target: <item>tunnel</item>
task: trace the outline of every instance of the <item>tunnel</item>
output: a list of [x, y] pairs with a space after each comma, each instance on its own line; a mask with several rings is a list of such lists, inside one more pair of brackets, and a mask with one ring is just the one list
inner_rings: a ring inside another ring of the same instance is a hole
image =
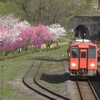
[[84, 39], [82, 38], [88, 39], [89, 37], [89, 31], [88, 27], [87, 27], [84, 25], [78, 25], [75, 29], [75, 37], [78, 37]]

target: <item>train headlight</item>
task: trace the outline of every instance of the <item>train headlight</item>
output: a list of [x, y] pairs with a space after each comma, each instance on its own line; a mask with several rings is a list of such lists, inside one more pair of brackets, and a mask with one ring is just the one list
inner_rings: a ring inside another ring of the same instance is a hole
[[72, 63], [71, 66], [74, 67], [76, 66], [76, 63]]
[[92, 67], [95, 67], [95, 64], [93, 63], [89, 65]]

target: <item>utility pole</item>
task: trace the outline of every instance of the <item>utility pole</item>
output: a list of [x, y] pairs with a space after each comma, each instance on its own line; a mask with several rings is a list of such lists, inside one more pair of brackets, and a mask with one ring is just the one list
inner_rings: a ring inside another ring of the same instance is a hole
[[3, 94], [3, 65], [1, 66], [2, 68], [2, 96]]

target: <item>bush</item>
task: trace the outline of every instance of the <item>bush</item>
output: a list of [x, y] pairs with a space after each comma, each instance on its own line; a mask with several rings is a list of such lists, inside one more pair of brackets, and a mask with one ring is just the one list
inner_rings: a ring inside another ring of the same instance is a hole
[[[3, 55], [0, 56], [0, 60], [4, 60], [11, 59], [25, 55], [29, 54], [36, 53], [43, 51], [44, 52], [58, 49], [63, 46], [55, 46], [57, 47], [49, 48], [42, 48], [44, 49], [37, 48], [33, 48], [29, 50], [25, 51], [23, 51], [20, 53], [17, 52], [11, 53], [11, 51], [9, 52], [8, 50], [5, 55], [1, 56]], [[9, 53], [10, 53], [10, 54], [9, 55]]]

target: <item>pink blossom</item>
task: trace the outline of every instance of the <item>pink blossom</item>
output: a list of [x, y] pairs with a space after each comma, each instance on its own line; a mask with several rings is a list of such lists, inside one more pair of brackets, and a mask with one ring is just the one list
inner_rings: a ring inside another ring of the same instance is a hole
[[35, 46], [36, 47], [41, 47], [42, 43], [43, 45], [43, 40], [39, 39], [35, 39], [33, 42], [33, 43]]
[[20, 36], [23, 40], [27, 40], [35, 38], [35, 33], [34, 35], [35, 32], [34, 27], [30, 27], [23, 29], [21, 32]]

